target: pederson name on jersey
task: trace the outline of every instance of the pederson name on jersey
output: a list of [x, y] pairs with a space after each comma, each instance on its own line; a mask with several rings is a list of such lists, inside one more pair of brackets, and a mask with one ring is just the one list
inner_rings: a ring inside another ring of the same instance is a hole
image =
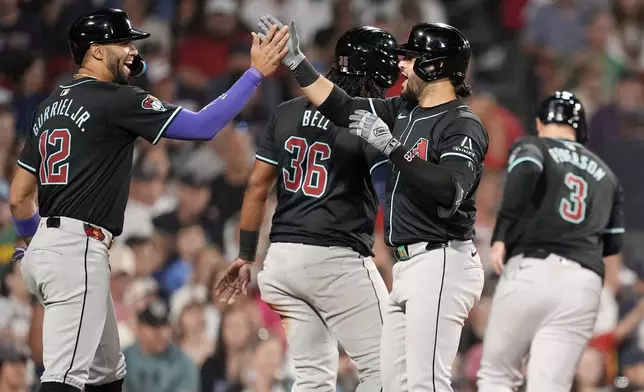
[[570, 163], [579, 168], [587, 172], [598, 181], [599, 181], [605, 177], [606, 173], [597, 162], [585, 155], [579, 154], [578, 152], [569, 150], [569, 149], [557, 147], [553, 147], [547, 150], [554, 161], [559, 164], [566, 163]]

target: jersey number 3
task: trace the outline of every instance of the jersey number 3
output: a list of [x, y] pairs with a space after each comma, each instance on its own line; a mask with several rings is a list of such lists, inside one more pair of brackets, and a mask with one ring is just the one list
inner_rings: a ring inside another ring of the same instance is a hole
[[[318, 198], [322, 196], [326, 189], [328, 177], [327, 169], [319, 162], [329, 159], [331, 155], [331, 150], [328, 144], [320, 142], [315, 142], [309, 146], [307, 140], [299, 137], [291, 136], [285, 143], [284, 147], [293, 157], [289, 168], [282, 168], [285, 189], [291, 192], [295, 193], [302, 189], [303, 194], [310, 197]], [[306, 159], [306, 168], [304, 168], [304, 162]]]
[[585, 180], [581, 177], [571, 173], [567, 173], [564, 180], [565, 185], [571, 190], [569, 198], [562, 198], [559, 207], [559, 212], [563, 219], [569, 222], [576, 224], [580, 223], [585, 220], [586, 208], [586, 201], [588, 186]]
[[68, 129], [55, 129], [51, 131], [47, 130], [40, 135], [39, 142], [39, 149], [41, 160], [39, 174], [41, 185], [64, 185], [68, 183], [69, 167], [69, 163], [63, 163], [70, 156], [71, 135]]

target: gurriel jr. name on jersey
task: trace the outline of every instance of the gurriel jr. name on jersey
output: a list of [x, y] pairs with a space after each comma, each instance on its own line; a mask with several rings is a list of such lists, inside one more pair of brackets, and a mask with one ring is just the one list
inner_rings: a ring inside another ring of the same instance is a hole
[[47, 106], [34, 122], [32, 130], [36, 137], [39, 133], [41, 128], [46, 121], [55, 116], [65, 116], [71, 118], [76, 124], [80, 130], [84, 132], [83, 123], [88, 120], [91, 116], [87, 110], [83, 110], [83, 106], [77, 107], [73, 107], [73, 99], [61, 99]]

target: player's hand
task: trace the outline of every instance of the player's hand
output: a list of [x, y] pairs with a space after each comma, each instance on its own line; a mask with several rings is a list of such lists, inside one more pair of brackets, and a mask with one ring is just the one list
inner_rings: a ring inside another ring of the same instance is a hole
[[[289, 31], [290, 37], [286, 45], [288, 52], [281, 62], [290, 68], [289, 69], [293, 70], [303, 61], [305, 57], [300, 48], [300, 42], [295, 22], [293, 19], [290, 24]], [[285, 26], [276, 18], [269, 14], [260, 16], [258, 24], [259, 34], [259, 38], [262, 40], [269, 37], [270, 29], [276, 27], [281, 31]]]
[[25, 251], [26, 253], [27, 248], [22, 246], [17, 246], [14, 248], [14, 252], [12, 255], [12, 262], [19, 262], [24, 256]]
[[504, 242], [500, 241], [495, 241], [491, 247], [490, 256], [492, 265], [496, 273], [499, 275], [503, 272], [504, 268], [504, 262], [506, 250]]
[[349, 126], [351, 133], [365, 139], [368, 143], [388, 157], [394, 148], [401, 144], [392, 135], [386, 123], [373, 113], [359, 109], [349, 116], [349, 120], [353, 121]]
[[251, 272], [250, 263], [238, 257], [227, 269], [215, 286], [215, 296], [222, 302], [226, 302], [231, 306], [235, 301], [237, 296], [241, 294], [247, 295], [247, 287], [251, 279]]
[[289, 40], [289, 36], [288, 28], [280, 29], [275, 25], [270, 28], [262, 40], [257, 33], [252, 32], [253, 42], [251, 49], [251, 66], [259, 70], [265, 78], [275, 72], [288, 52], [286, 44]]

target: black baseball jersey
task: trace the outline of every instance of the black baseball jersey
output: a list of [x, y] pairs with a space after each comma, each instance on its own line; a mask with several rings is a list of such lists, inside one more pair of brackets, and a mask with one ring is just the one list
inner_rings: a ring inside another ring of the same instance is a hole
[[378, 202], [370, 174], [375, 167], [387, 163], [387, 159], [360, 138], [333, 124], [304, 98], [300, 97], [280, 104], [267, 124], [263, 141], [258, 149], [256, 159], [277, 166], [278, 170], [276, 187], [278, 201], [273, 217], [270, 238], [270, 242], [289, 242], [323, 246], [341, 246], [350, 247], [363, 255], [372, 254], [374, 228]]
[[[622, 204], [623, 200], [622, 189], [616, 176], [602, 160], [581, 144], [567, 140], [526, 136], [512, 146], [508, 163], [508, 176], [502, 209], [499, 214], [493, 240], [503, 240], [506, 245], [506, 258], [532, 251], [544, 251], [557, 254], [577, 262], [603, 276], [602, 256], [614, 253], [604, 251], [606, 235], [610, 237], [620, 235], [624, 232]], [[525, 172], [518, 171], [523, 168]]]
[[124, 214], [129, 194], [130, 174], [133, 161], [134, 142], [139, 135], [151, 143], [156, 144], [181, 108], [161, 101], [138, 87], [98, 81], [92, 78], [81, 78], [61, 85], [45, 100], [39, 105], [34, 113], [24, 146], [17, 163], [38, 178], [38, 202], [41, 216], [62, 216], [72, 218], [103, 227], [116, 236], [122, 233]]
[[372, 111], [388, 125], [393, 135], [411, 155], [447, 169], [455, 179], [458, 190], [451, 206], [442, 206], [430, 197], [431, 189], [420, 189], [404, 177], [394, 165], [390, 165], [391, 171], [386, 185], [385, 240], [388, 245], [397, 246], [421, 242], [442, 243], [452, 240], [468, 240], [474, 238], [475, 198], [489, 141], [487, 133], [478, 117], [468, 107], [456, 99], [430, 108], [422, 108], [399, 97], [381, 99], [345, 98], [340, 105], [342, 113], [334, 118], [337, 123], [358, 109]]

